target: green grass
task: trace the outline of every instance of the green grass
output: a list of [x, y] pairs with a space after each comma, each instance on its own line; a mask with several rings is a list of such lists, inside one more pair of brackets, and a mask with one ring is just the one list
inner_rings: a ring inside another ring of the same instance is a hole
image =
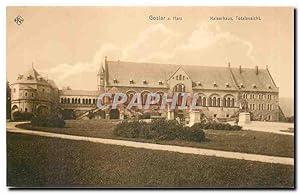
[[62, 187], [66, 186], [97, 187], [214, 187], [237, 188], [241, 187], [258, 188], [290, 188], [294, 187], [294, 167], [290, 166], [247, 161], [184, 154], [162, 151], [158, 151], [92, 143], [36, 136], [7, 133], [7, 181], [9, 186], [24, 187]]
[[19, 127], [29, 129], [59, 133], [95, 137], [119, 139], [125, 139], [133, 141], [149, 142], [154, 143], [175, 145], [204, 148], [248, 153], [287, 157], [294, 157], [294, 137], [292, 136], [246, 130], [236, 131], [209, 130], [205, 130], [206, 140], [203, 142], [190, 142], [181, 140], [161, 141], [138, 139], [134, 139], [117, 137], [113, 135], [113, 129], [117, 122], [108, 120], [71, 120], [66, 122], [65, 128], [51, 128], [33, 127], [29, 124], [22, 124], [17, 126]]

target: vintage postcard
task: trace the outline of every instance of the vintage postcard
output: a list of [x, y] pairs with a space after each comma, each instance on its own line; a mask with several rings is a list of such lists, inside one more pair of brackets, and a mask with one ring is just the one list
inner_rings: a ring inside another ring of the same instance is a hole
[[6, 104], [7, 152], [7, 184], [8, 188], [56, 187], [143, 188], [295, 188], [294, 139], [294, 22], [295, 9], [291, 7], [57, 7], [11, 6], [6, 9], [6, 48], [7, 100]]

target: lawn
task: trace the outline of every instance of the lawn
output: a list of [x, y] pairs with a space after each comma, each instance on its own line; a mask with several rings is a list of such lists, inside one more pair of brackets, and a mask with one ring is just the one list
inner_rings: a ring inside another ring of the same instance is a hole
[[294, 168], [292, 166], [237, 160], [203, 156], [184, 154], [162, 151], [157, 151], [102, 144], [43, 137], [18, 134], [11, 133], [7, 133], [7, 183], [9, 186], [24, 187], [62, 187], [66, 186], [97, 187], [206, 187], [216, 187], [237, 188], [241, 187], [256, 188], [279, 188], [286, 187], [290, 188], [294, 187]]
[[[294, 137], [292, 136], [269, 133], [263, 132], [243, 130], [241, 131], [233, 131], [211, 130], [205, 130], [206, 138], [205, 142], [190, 142], [181, 140], [161, 141], [138, 139], [128, 139], [127, 140], [147, 142], [163, 144], [178, 145], [184, 146], [205, 148], [248, 153], [260, 154], [287, 157], [294, 157]], [[117, 137], [113, 135], [113, 129], [117, 122], [109, 120], [71, 120], [66, 122], [65, 128], [53, 128], [33, 127], [29, 124], [22, 124], [17, 126], [19, 127], [29, 129], [59, 133], [105, 138], [122, 139], [126, 139], [126, 138]]]

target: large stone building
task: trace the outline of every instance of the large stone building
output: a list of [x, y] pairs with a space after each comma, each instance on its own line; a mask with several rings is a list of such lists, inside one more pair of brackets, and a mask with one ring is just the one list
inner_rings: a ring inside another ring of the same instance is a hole
[[[143, 110], [128, 110], [122, 106], [115, 110], [108, 109], [104, 111], [100, 110], [96, 107], [97, 102], [97, 98], [101, 93], [106, 92], [114, 93], [119, 92], [127, 93], [129, 100], [136, 93], [141, 93], [143, 102], [148, 93], [153, 92], [160, 94], [167, 93], [171, 96], [175, 92], [184, 92], [199, 95], [197, 103], [201, 117], [221, 119], [236, 118], [240, 110], [241, 104], [246, 104], [253, 120], [278, 121], [281, 113], [278, 103], [278, 89], [268, 69], [260, 69], [256, 66], [255, 68], [232, 68], [229, 64], [224, 67], [216, 67], [147, 63], [141, 63], [118, 61], [109, 61], [106, 58], [97, 75], [97, 84], [98, 90], [94, 91], [76, 90], [58, 90], [52, 82], [41, 77], [33, 68], [25, 74], [19, 76], [16, 82], [12, 84], [12, 110], [40, 112], [41, 107], [54, 108], [59, 108], [67, 118], [75, 118], [80, 119], [88, 117], [101, 118], [127, 118], [134, 117], [136, 113], [143, 114]], [[166, 110], [160, 110], [158, 105], [152, 105], [150, 110], [144, 110], [150, 114], [166, 117], [168, 116]], [[189, 110], [181, 110], [175, 109], [171, 117], [185, 119], [190, 115]]]

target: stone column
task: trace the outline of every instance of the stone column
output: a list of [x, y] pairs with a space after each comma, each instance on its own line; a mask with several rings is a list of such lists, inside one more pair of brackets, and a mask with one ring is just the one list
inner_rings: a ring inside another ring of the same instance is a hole
[[122, 112], [120, 112], [120, 114], [119, 118], [122, 120], [124, 120], [124, 113]]
[[110, 119], [110, 117], [109, 113], [105, 113], [105, 119]]
[[171, 110], [169, 105], [168, 104], [167, 116], [167, 120], [174, 120], [174, 110]]

